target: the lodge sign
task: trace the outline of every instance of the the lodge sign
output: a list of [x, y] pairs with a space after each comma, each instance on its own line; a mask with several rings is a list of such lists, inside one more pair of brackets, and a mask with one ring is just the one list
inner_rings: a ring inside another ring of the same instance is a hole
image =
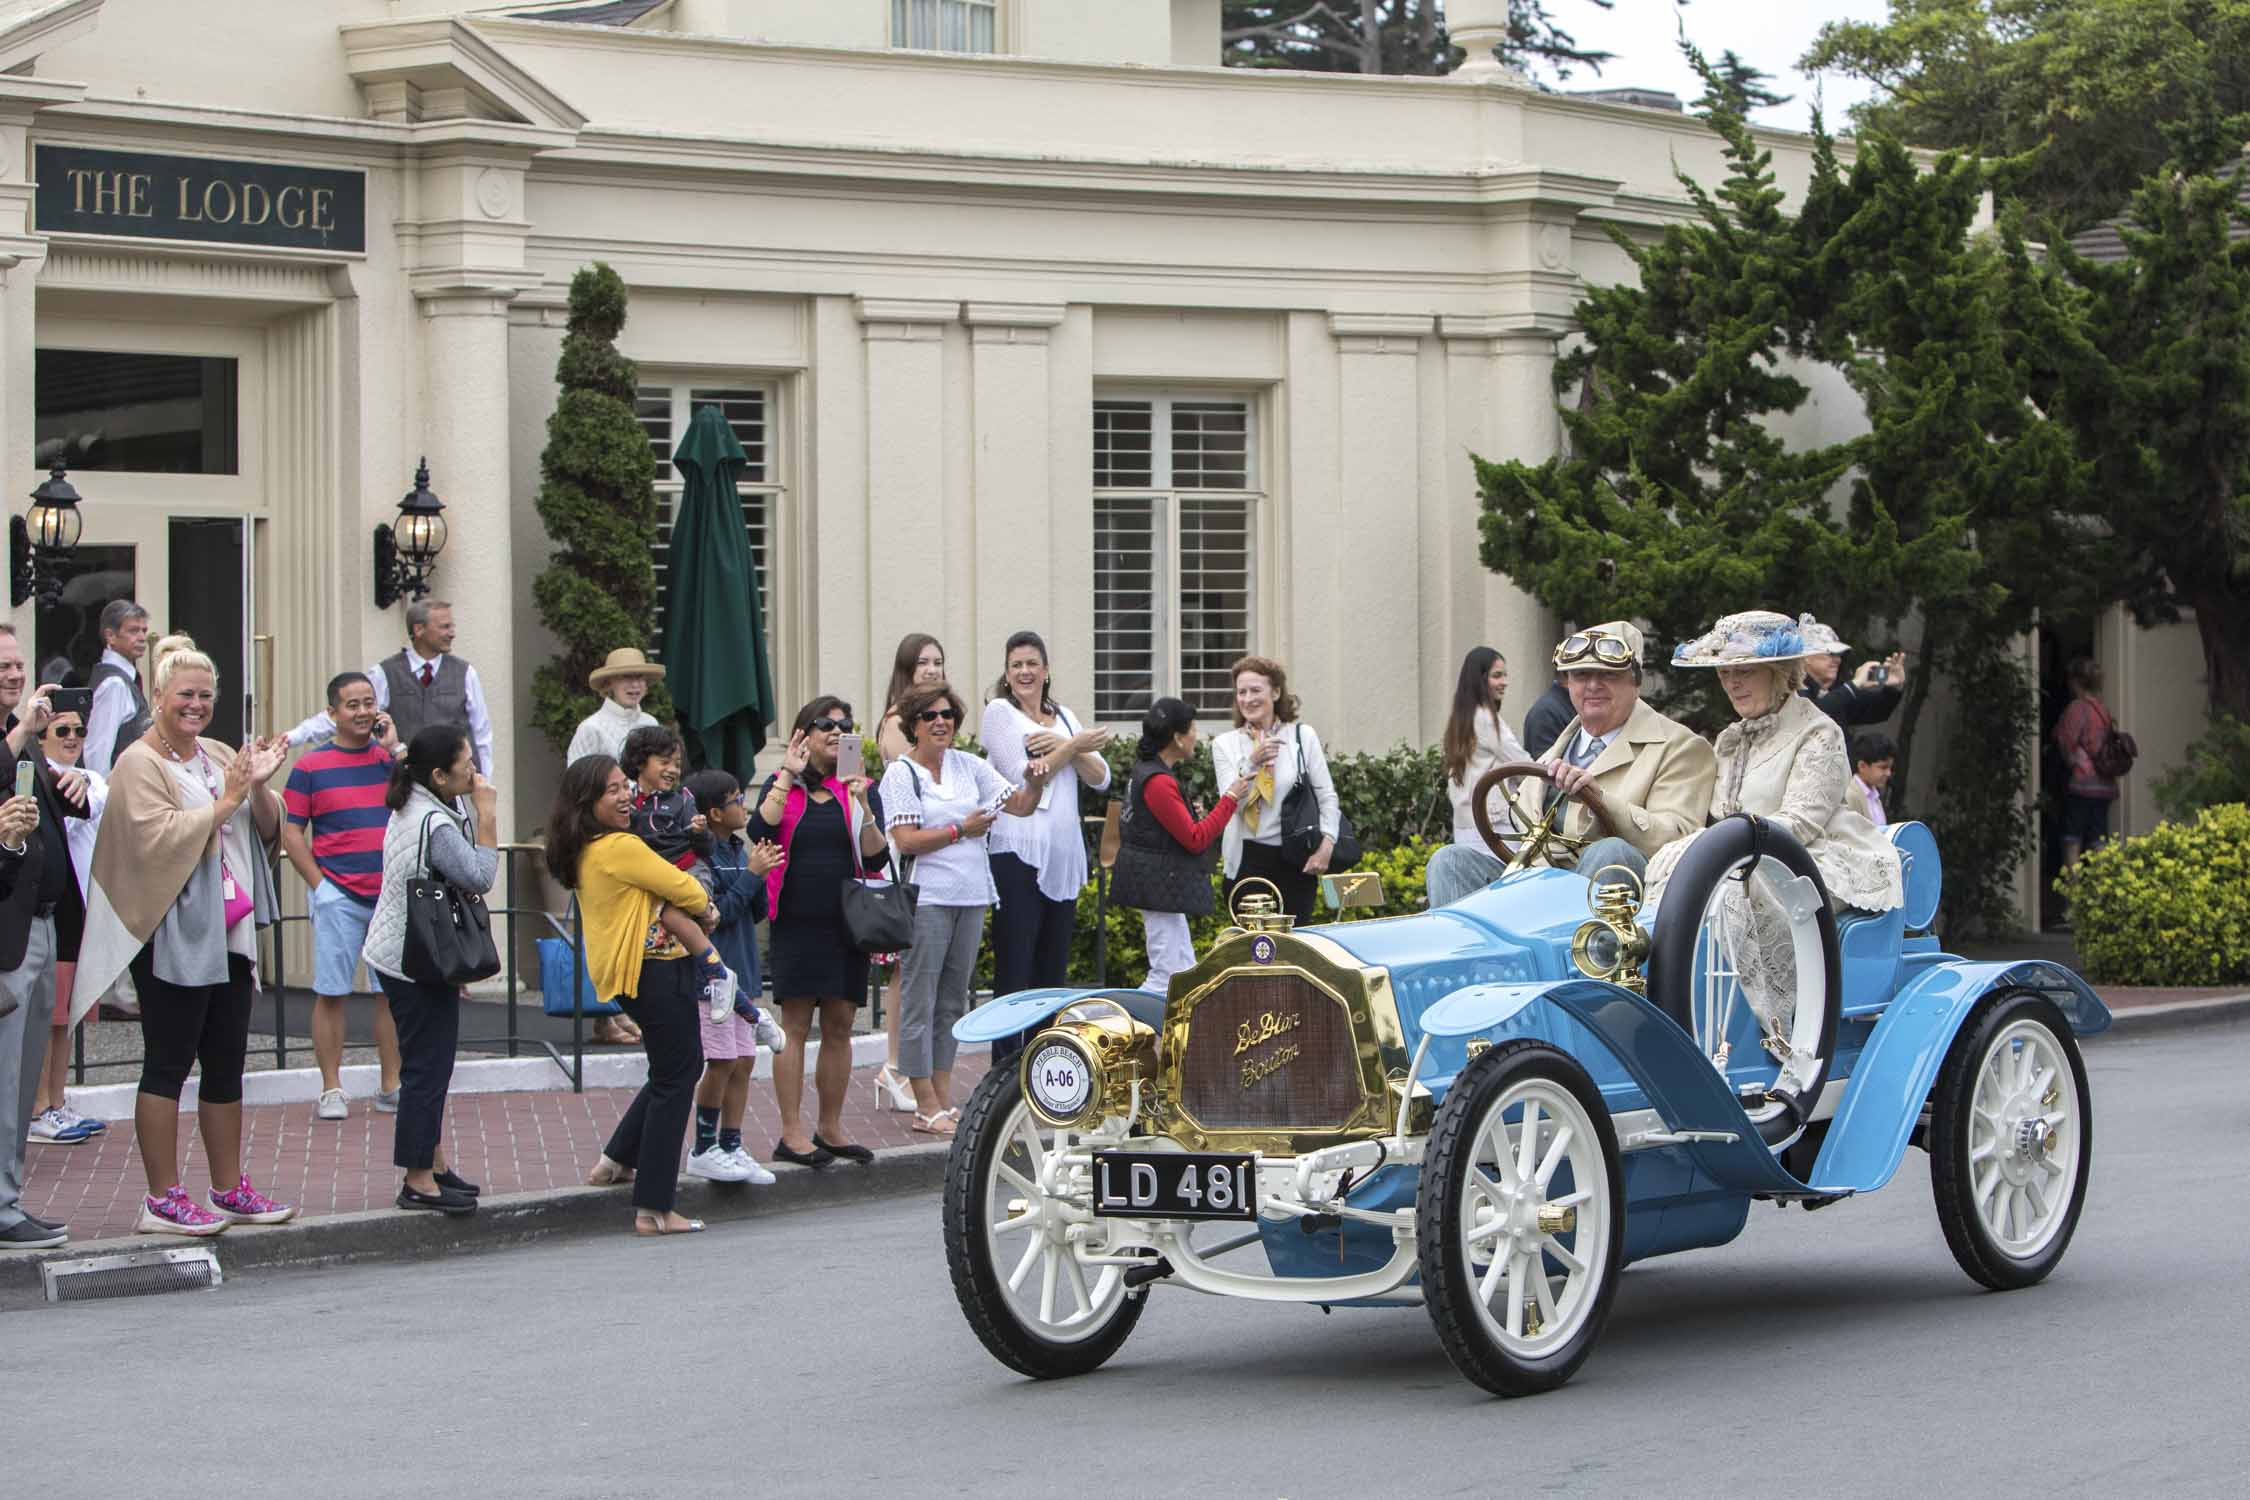
[[365, 174], [359, 171], [41, 144], [35, 147], [36, 225], [39, 231], [354, 252], [365, 250]]

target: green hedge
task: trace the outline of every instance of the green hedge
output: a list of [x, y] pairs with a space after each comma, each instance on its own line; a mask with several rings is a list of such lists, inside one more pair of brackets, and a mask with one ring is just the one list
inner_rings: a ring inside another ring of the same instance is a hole
[[2207, 808], [2192, 821], [2162, 823], [2148, 835], [2118, 839], [2092, 851], [2058, 879], [2057, 888], [2070, 901], [2077, 953], [2088, 977], [2100, 982], [2171, 986], [2235, 984], [2250, 980], [2250, 806], [2238, 803]]

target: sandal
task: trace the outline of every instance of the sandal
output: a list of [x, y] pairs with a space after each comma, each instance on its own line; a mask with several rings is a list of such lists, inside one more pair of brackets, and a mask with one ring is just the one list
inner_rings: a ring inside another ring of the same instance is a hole
[[596, 1165], [589, 1174], [586, 1184], [597, 1187], [619, 1185], [631, 1182], [635, 1174], [635, 1169], [610, 1159], [605, 1154], [599, 1157]]
[[590, 1042], [600, 1045], [626, 1045], [635, 1040], [626, 1031], [618, 1019], [613, 1017], [598, 1018], [589, 1038]]
[[686, 1218], [680, 1225], [672, 1225], [670, 1213], [636, 1212], [635, 1231], [638, 1235], [649, 1237], [664, 1235], [703, 1232], [706, 1226], [701, 1219]]
[[881, 1108], [894, 1112], [917, 1113], [916, 1104], [909, 1082], [887, 1062], [873, 1078], [872, 1083]]
[[911, 1129], [916, 1132], [940, 1136], [952, 1136], [956, 1131], [951, 1117], [954, 1112], [949, 1109], [942, 1109], [927, 1115], [918, 1111], [914, 1113]]

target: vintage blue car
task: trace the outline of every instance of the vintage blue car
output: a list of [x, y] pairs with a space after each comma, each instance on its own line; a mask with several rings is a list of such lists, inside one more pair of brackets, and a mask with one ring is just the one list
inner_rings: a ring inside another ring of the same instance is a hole
[[[1042, 1379], [1094, 1370], [1123, 1343], [1158, 1288], [1330, 1307], [1425, 1306], [1450, 1357], [1466, 1377], [1496, 1394], [1532, 1394], [1567, 1381], [1599, 1337], [1623, 1267], [1634, 1260], [1731, 1241], [1759, 1198], [1819, 1207], [1887, 1184], [1911, 1144], [1928, 1150], [1939, 1226], [1965, 1272], [1995, 1290], [2035, 1284], [2060, 1261], [2082, 1209], [2091, 1157], [2089, 1086], [2075, 1037], [2105, 1029], [2110, 1013], [2080, 978], [2055, 964], [1968, 962], [1925, 933], [1939, 908], [1940, 855], [1921, 824], [1894, 827], [1908, 898], [1902, 911], [1836, 916], [1805, 849], [1777, 825], [1743, 816], [1706, 830], [1648, 912], [1633, 882], [1547, 868], [1527, 841], [1509, 873], [1467, 901], [1437, 911], [1303, 928], [1238, 898], [1233, 929], [1161, 999], [1135, 990], [1036, 990], [973, 1011], [955, 1029], [964, 1042], [1026, 1036], [1019, 1060], [988, 1073], [965, 1110], [953, 1147], [943, 1207], [949, 1269], [969, 1324], [1002, 1364]], [[1795, 1006], [1746, 1004], [1731, 931], [1754, 898], [1793, 953]]]

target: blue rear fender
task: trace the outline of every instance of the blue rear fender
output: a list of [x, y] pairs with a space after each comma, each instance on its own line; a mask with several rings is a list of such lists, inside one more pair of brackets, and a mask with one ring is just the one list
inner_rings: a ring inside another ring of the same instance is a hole
[[1902, 1160], [1940, 1070], [1958, 1032], [1983, 999], [1999, 990], [2029, 990], [2053, 1001], [2077, 1036], [2097, 1035], [2111, 1024], [2111, 1013], [2091, 988], [2072, 971], [2051, 963], [1942, 961], [1925, 969], [1899, 991], [1878, 1019], [1854, 1066], [1812, 1174], [1814, 1183], [1841, 1185], [1830, 1190], [1870, 1191], [1887, 1183]]

